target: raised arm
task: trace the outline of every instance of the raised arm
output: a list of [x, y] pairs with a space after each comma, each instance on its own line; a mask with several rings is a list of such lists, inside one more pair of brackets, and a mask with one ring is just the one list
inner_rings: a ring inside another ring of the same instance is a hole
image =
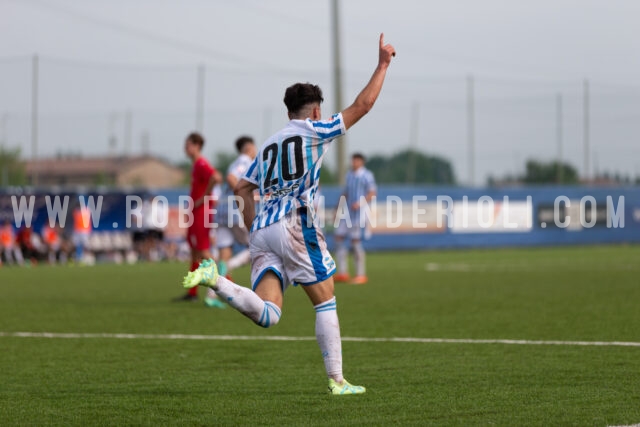
[[348, 129], [352, 126], [366, 114], [370, 111], [379, 95], [386, 75], [386, 71], [392, 59], [396, 53], [394, 47], [389, 44], [384, 45], [384, 34], [380, 34], [379, 45], [379, 62], [369, 82], [356, 98], [354, 102], [342, 112], [345, 128]]

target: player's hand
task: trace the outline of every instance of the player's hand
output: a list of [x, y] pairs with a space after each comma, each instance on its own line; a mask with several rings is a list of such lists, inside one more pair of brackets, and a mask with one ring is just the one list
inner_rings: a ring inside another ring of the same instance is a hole
[[396, 54], [395, 48], [389, 44], [384, 45], [384, 33], [381, 32], [379, 42], [379, 65], [385, 66], [385, 67], [389, 65], [393, 56], [394, 58]]

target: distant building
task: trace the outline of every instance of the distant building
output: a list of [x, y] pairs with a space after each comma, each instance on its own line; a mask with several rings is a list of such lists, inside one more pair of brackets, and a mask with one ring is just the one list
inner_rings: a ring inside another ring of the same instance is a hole
[[41, 186], [62, 185], [84, 185], [131, 186], [153, 188], [164, 188], [180, 186], [185, 183], [185, 171], [159, 158], [148, 156], [134, 156], [130, 157], [68, 157], [41, 159], [25, 162], [25, 172], [31, 185], [35, 173], [37, 177], [37, 184]]

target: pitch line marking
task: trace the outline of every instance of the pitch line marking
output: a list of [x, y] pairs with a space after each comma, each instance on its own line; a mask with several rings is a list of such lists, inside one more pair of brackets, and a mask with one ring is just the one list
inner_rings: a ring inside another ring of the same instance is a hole
[[[0, 332], [0, 337], [67, 339], [99, 338], [108, 339], [145, 339], [168, 340], [206, 340], [229, 341], [313, 341], [317, 338], [311, 336], [258, 336], [236, 335], [199, 335], [177, 334], [141, 334], [119, 333], [65, 333], [43, 332]], [[387, 337], [380, 338], [370, 337], [342, 337], [342, 341], [349, 342], [394, 342], [423, 343], [472, 344], [534, 345], [579, 346], [606, 346], [629, 347], [640, 347], [640, 342], [604, 341], [572, 341], [550, 340], [525, 340], [503, 339], [471, 339], [437, 338]]]

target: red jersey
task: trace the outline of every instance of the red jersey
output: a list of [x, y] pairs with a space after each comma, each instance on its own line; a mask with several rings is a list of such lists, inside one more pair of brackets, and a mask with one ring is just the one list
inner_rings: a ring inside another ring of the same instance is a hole
[[[209, 182], [215, 171], [215, 170], [204, 157], [200, 157], [194, 162], [192, 171], [190, 197], [194, 202], [198, 199], [204, 196]], [[204, 204], [193, 210], [199, 210], [204, 208]], [[206, 196], [210, 196], [208, 193]]]

